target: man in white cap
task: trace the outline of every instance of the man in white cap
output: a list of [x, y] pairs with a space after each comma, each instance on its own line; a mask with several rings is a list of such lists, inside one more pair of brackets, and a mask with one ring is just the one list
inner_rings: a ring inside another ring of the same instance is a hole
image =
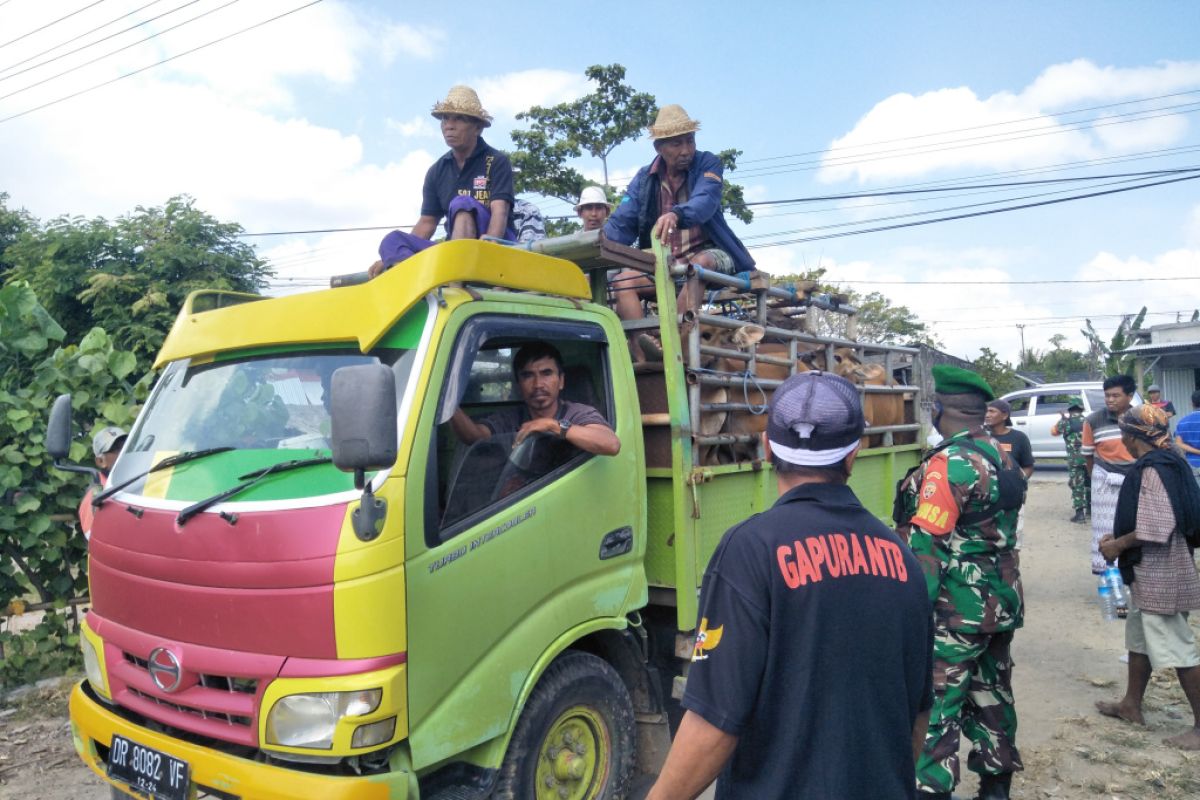
[[108, 476], [124, 445], [127, 437], [127, 432], [117, 426], [109, 426], [102, 429], [93, 436], [93, 450], [96, 465], [104, 478]]
[[[723, 165], [714, 153], [696, 150], [695, 133], [700, 126], [680, 105], [668, 105], [659, 110], [655, 123], [648, 128], [657, 155], [653, 162], [639, 171], [627, 188], [625, 196], [604, 227], [606, 237], [618, 243], [648, 248], [654, 238], [670, 249], [672, 263], [693, 265], [727, 274], [753, 270], [754, 260], [726, 222], [722, 211]], [[637, 319], [643, 316], [639, 297], [653, 296], [653, 282], [642, 273], [628, 270], [614, 279], [615, 310], [622, 319]], [[635, 359], [641, 354], [634, 344]]]
[[580, 195], [578, 202], [574, 208], [582, 223], [584, 232], [603, 228], [609, 216], [611, 209], [603, 188], [596, 186], [587, 186]]
[[445, 232], [448, 239], [479, 238], [484, 235], [515, 240], [516, 236], [510, 225], [510, 214], [514, 201], [512, 165], [505, 154], [487, 144], [481, 136], [482, 129], [491, 126], [492, 118], [483, 108], [475, 91], [469, 87], [459, 85], [451, 88], [446, 99], [434, 105], [431, 115], [440, 120], [442, 135], [450, 150], [429, 168], [424, 181], [421, 216], [410, 232], [394, 231], [385, 236], [379, 247], [380, 260], [371, 266], [369, 272], [372, 278], [397, 263], [430, 246], [439, 221], [445, 218]]
[[[115, 426], [108, 426], [99, 430], [93, 437], [92, 444], [95, 463], [100, 475], [99, 484], [102, 488], [106, 483], [110, 472], [121, 452], [127, 439], [127, 431]], [[83, 497], [78, 510], [80, 526], [86, 538], [90, 538], [90, 531], [94, 515], [92, 500], [95, 484], [89, 486]]]
[[772, 508], [727, 531], [714, 553], [703, 580], [696, 642], [682, 705], [687, 709], [665, 764], [647, 800], [694, 798], [718, 778], [717, 796], [760, 800], [914, 798], [914, 760], [923, 742], [932, 696], [933, 617], [920, 565], [898, 536], [863, 507], [847, 484], [865, 426], [857, 388], [841, 377], [814, 371], [789, 377], [773, 395], [765, 440], [781, 496]]

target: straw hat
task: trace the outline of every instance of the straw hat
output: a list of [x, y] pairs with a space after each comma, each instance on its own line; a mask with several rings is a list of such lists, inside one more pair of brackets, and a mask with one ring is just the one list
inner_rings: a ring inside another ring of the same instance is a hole
[[648, 128], [652, 140], [666, 139], [697, 131], [700, 127], [700, 122], [690, 118], [681, 105], [671, 104], [660, 108], [655, 123]]
[[578, 214], [583, 206], [596, 204], [605, 205], [611, 212], [611, 205], [608, 201], [603, 189], [598, 186], [587, 186], [582, 192], [577, 203], [574, 207], [575, 212]]
[[484, 127], [489, 127], [493, 119], [482, 107], [477, 93], [470, 87], [463, 85], [454, 85], [449, 91], [445, 100], [435, 104], [430, 115], [439, 119], [446, 115], [455, 114], [474, 118], [480, 121]]

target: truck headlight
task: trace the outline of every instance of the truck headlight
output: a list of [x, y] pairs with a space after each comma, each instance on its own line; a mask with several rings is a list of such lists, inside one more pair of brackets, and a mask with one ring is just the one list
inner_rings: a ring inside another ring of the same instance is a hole
[[81, 636], [80, 641], [86, 677], [89, 683], [98, 694], [107, 697], [108, 693], [106, 682], [99, 656], [91, 639], [87, 636]]
[[342, 718], [369, 714], [378, 708], [382, 698], [382, 688], [348, 692], [332, 692], [297, 694], [284, 697], [274, 704], [269, 713], [266, 726], [267, 744], [318, 749], [331, 749], [337, 724]]

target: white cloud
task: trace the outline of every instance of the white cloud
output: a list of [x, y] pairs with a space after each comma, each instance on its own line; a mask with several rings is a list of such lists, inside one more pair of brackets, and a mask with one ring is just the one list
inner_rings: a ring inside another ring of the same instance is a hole
[[1098, 253], [1077, 267], [1058, 273], [1068, 279], [1100, 282], [1059, 285], [1007, 283], [1014, 280], [1038, 279], [1039, 274], [1020, 271], [1033, 255], [1025, 249], [1004, 250], [981, 248], [962, 250], [900, 248], [875, 259], [839, 262], [825, 258], [815, 262], [797, 247], [764, 248], [753, 252], [760, 269], [779, 276], [825, 267], [825, 280], [865, 293], [878, 291], [896, 304], [907, 306], [939, 336], [947, 352], [973, 360], [985, 346], [1015, 364], [1022, 341], [1018, 324], [1024, 324], [1024, 343], [1029, 349], [1046, 350], [1053, 334], [1065, 335], [1064, 347], [1085, 351], [1087, 345], [1080, 331], [1089, 316], [1102, 336], [1111, 335], [1123, 314], [1134, 314], [1144, 305], [1149, 309], [1146, 326], [1190, 318], [1191, 310], [1200, 307], [1200, 280], [1116, 284], [1112, 279], [1146, 277], [1195, 278], [1200, 276], [1200, 246], [1175, 249], [1147, 257]]
[[393, 131], [406, 138], [418, 137], [425, 138], [438, 136], [439, 132], [438, 128], [434, 125], [433, 118], [427, 115], [417, 115], [406, 121], [401, 121], [388, 118], [386, 122], [388, 129]]
[[439, 29], [428, 26], [415, 26], [401, 23], [386, 26], [380, 35], [374, 41], [381, 46], [384, 59], [390, 63], [397, 55], [402, 54], [424, 60], [431, 60], [439, 53], [446, 38], [445, 33]]
[[1184, 230], [1184, 238], [1187, 244], [1195, 248], [1200, 249], [1200, 204], [1193, 207], [1185, 223]]
[[535, 105], [547, 106], [576, 99], [590, 92], [590, 86], [585, 76], [580, 73], [548, 69], [532, 69], [494, 76], [480, 77], [465, 81], [477, 91], [484, 108], [496, 118], [515, 118], [516, 114]]
[[[898, 93], [879, 102], [846, 135], [834, 140], [817, 177], [828, 183], [855, 178], [860, 182], [911, 177], [949, 169], [1014, 169], [1113, 155], [1172, 144], [1188, 133], [1186, 117], [1171, 115], [1121, 124], [1112, 115], [1096, 119], [1096, 124], [1073, 128], [1069, 123], [1080, 118], [1027, 119], [1065, 108], [1166, 94], [1200, 86], [1200, 62], [1167, 62], [1151, 67], [1122, 68], [1099, 67], [1084, 59], [1047, 68], [1035, 81], [1019, 93], [1003, 91], [982, 99], [967, 87], [944, 88], [917, 95]], [[1174, 101], [1167, 99], [1149, 105], [1118, 109], [1114, 113], [1170, 106]]]

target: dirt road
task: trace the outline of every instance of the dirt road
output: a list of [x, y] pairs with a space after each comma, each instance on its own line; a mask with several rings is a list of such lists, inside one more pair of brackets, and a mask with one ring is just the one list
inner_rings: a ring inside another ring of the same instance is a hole
[[[1020, 725], [1019, 741], [1027, 770], [1014, 781], [1013, 797], [1040, 800], [1178, 800], [1200, 797], [1200, 753], [1182, 753], [1161, 745], [1161, 738], [1183, 731], [1191, 721], [1188, 707], [1172, 672], [1156, 672], [1147, 697], [1147, 728], [1138, 728], [1096, 715], [1094, 701], [1117, 697], [1124, 684], [1122, 623], [1103, 623], [1094, 600], [1095, 588], [1087, 565], [1088, 528], [1066, 522], [1070, 514], [1064, 471], [1035, 474], [1028, 501], [1022, 566], [1027, 600], [1026, 626], [1015, 637], [1015, 689]], [[83, 767], [74, 754], [65, 717], [65, 690], [48, 688], [0, 711], [0, 739], [0, 798], [48, 800], [108, 800], [107, 787]], [[973, 797], [976, 781], [968, 772], [958, 794]], [[1200, 618], [1192, 621], [1200, 632]]]

